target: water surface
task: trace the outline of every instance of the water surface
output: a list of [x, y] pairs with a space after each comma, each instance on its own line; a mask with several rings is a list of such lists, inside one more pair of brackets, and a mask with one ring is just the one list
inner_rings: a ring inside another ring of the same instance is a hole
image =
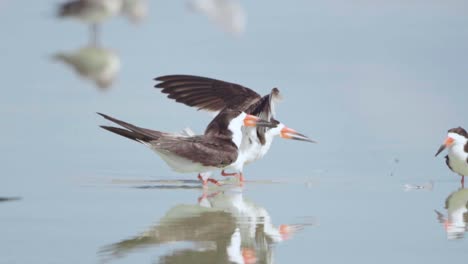
[[[69, 67], [51, 59], [56, 52], [77, 50], [87, 45], [87, 29], [76, 21], [54, 19], [56, 1], [36, 1], [28, 2], [0, 0], [1, 61], [0, 136], [0, 263], [240, 263], [245, 262], [270, 263], [434, 263], [466, 261], [467, 190], [460, 188], [459, 177], [448, 170], [442, 157], [433, 157], [447, 130], [456, 126], [468, 127], [466, 123], [468, 20], [464, 1], [379, 1], [299, 1], [293, 5], [282, 2], [244, 2], [249, 18], [245, 34], [237, 38], [221, 31], [206, 18], [188, 11], [183, 1], [151, 1], [147, 19], [137, 27], [118, 17], [102, 26], [102, 46], [117, 55], [123, 65], [112, 87], [101, 91], [91, 82], [80, 77]], [[230, 182], [220, 189], [210, 188], [205, 197], [195, 175], [181, 175], [171, 171], [157, 156], [143, 146], [108, 133], [98, 127], [107, 123], [94, 112], [103, 112], [140, 126], [172, 132], [188, 127], [197, 132], [203, 131], [211, 116], [172, 102], [154, 88], [153, 77], [173, 73], [195, 74], [241, 83], [264, 95], [277, 86], [285, 98], [278, 107], [278, 120], [320, 142], [316, 145], [277, 139], [266, 157], [245, 169], [247, 183], [241, 188]]]

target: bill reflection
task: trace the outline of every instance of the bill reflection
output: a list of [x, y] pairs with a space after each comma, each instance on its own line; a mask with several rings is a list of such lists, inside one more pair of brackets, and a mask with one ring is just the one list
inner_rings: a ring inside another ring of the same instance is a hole
[[274, 245], [292, 237], [297, 232], [309, 224], [282, 225], [276, 226], [272, 223], [271, 219], [266, 209], [244, 199], [241, 187], [205, 194], [198, 198], [198, 203], [190, 205], [182, 204], [173, 206], [158, 223], [139, 235], [104, 247], [100, 251], [101, 257], [107, 259], [122, 258], [131, 253], [178, 242], [183, 245], [189, 244], [191, 246], [171, 251], [160, 257], [158, 263], [273, 263], [273, 257]]

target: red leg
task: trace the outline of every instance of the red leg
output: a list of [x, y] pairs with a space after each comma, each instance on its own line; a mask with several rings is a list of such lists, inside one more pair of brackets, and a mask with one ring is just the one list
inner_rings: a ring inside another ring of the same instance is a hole
[[210, 178], [207, 179], [208, 182], [212, 182], [214, 184], [218, 186], [221, 186], [221, 183], [214, 179]]
[[209, 178], [205, 180], [204, 180], [200, 174], [199, 173], [198, 178], [201, 182], [202, 181], [203, 188], [204, 187], [206, 187], [208, 183], [208, 182], [212, 182], [214, 184], [218, 186], [221, 186], [221, 183], [214, 179], [210, 178]]
[[241, 184], [242, 186], [245, 180], [242, 172], [236, 173], [226, 173], [223, 169], [221, 172], [222, 177], [223, 176], [233, 176], [237, 178]]
[[198, 198], [198, 203], [200, 204], [203, 200], [214, 197], [220, 193], [220, 191], [215, 192], [210, 194], [208, 194], [206, 189], [204, 187], [202, 195]]
[[[200, 197], [199, 196], [197, 200], [199, 204], [205, 199], [207, 198], [207, 193], [206, 188], [203, 188], [203, 191], [201, 196]], [[205, 187], [205, 186], [206, 185], [202, 186]]]
[[223, 170], [222, 169], [221, 175], [224, 176], [236, 176], [239, 174], [237, 173], [227, 173]]
[[243, 175], [243, 174], [241, 171], [239, 174], [239, 181], [242, 183], [245, 181]]
[[203, 187], [207, 186], [207, 182], [209, 181], [203, 179], [201, 175], [202, 174], [198, 174], [198, 178], [201, 182], [202, 180], [202, 183]]
[[462, 175], [462, 178], [461, 183], [463, 189], [464, 187], [464, 175]]

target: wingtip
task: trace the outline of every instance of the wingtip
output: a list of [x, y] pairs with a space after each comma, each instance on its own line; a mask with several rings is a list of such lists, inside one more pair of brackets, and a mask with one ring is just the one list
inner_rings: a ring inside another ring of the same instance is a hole
[[108, 131], [112, 131], [111, 132], [116, 129], [120, 129], [112, 126], [100, 125], [99, 127]]
[[99, 127], [107, 131], [112, 131], [112, 127], [108, 126], [100, 125]]
[[281, 94], [279, 89], [275, 87], [276, 88], [273, 88], [270, 94], [271, 94], [272, 98], [279, 101], [283, 99], [282, 92]]
[[108, 120], [115, 122], [115, 119], [105, 114], [98, 112], [96, 112], [97, 114]]

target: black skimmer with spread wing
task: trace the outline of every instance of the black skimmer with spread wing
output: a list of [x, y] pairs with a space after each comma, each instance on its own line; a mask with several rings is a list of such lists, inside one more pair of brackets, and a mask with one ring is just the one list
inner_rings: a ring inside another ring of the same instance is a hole
[[468, 176], [468, 133], [462, 127], [452, 128], [453, 129], [448, 130], [447, 138], [438, 150], [436, 156], [441, 153], [444, 149], [448, 148], [448, 155], [446, 155], [446, 163], [449, 168], [454, 172], [458, 174], [462, 177], [461, 183], [464, 187], [464, 176]]
[[257, 126], [274, 127], [276, 125], [252, 115], [248, 115], [242, 111], [225, 109], [218, 114], [210, 123], [207, 127], [204, 134], [190, 137], [147, 129], [138, 127], [106, 115], [99, 113], [98, 114], [122, 127], [100, 126], [109, 131], [147, 145], [161, 157], [173, 170], [183, 173], [195, 172], [199, 173], [198, 178], [202, 180], [204, 185], [209, 181], [219, 184], [215, 179], [203, 179], [201, 173], [224, 168], [236, 161], [238, 154], [238, 149], [242, 140], [241, 126]]
[[160, 88], [163, 93], [168, 94], [168, 98], [173, 99], [188, 106], [195, 107], [199, 110], [204, 110], [212, 112], [216, 112], [226, 108], [236, 109], [277, 124], [275, 128], [258, 127], [255, 129], [248, 128], [243, 130], [244, 136], [239, 151], [238, 159], [228, 167], [240, 173], [226, 173], [222, 171], [223, 176], [235, 175], [239, 177], [242, 182], [243, 179], [242, 172], [244, 164], [250, 163], [263, 157], [268, 151], [275, 136], [279, 136], [288, 139], [300, 140], [310, 142], [315, 142], [293, 129], [289, 128], [282, 123], [274, 119], [276, 105], [280, 98], [280, 93], [277, 88], [273, 88], [270, 93], [262, 97], [257, 93], [251, 89], [238, 84], [223, 81], [204, 77], [188, 75], [168, 75], [155, 78], [159, 83], [154, 86]]

